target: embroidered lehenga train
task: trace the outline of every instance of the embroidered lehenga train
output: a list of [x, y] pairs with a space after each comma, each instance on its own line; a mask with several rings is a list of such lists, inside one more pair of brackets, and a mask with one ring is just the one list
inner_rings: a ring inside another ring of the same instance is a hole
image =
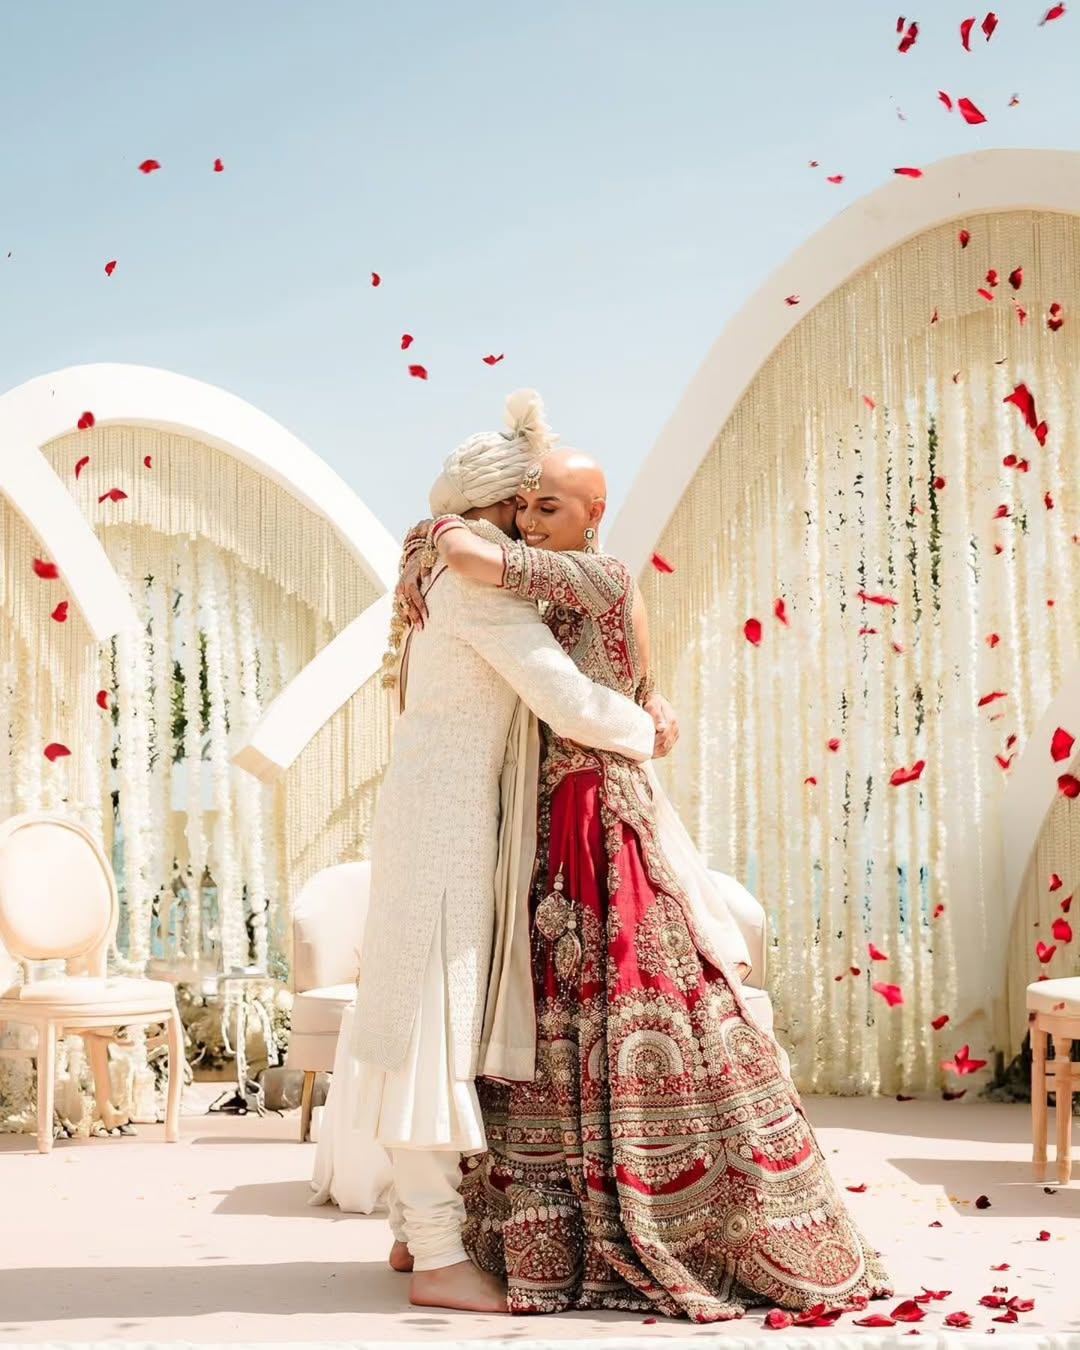
[[[463, 1188], [467, 1208], [466, 1247], [476, 1264], [507, 1278], [511, 1311], [525, 1313], [579, 1308], [652, 1310], [705, 1322], [733, 1317], [755, 1303], [800, 1308], [886, 1295], [889, 1279], [846, 1211], [775, 1044], [746, 1014], [736, 974], [702, 956], [684, 895], [660, 848], [648, 777], [628, 761], [561, 741], [545, 731], [539, 790], [538, 860], [530, 904], [532, 969], [537, 1021], [536, 1081], [510, 1084], [480, 1083], [490, 1151], [469, 1161]], [[632, 620], [633, 584], [623, 564], [607, 556], [545, 552], [506, 545], [504, 586], [545, 605], [549, 626], [582, 669], [598, 682], [640, 698], [643, 682]]]

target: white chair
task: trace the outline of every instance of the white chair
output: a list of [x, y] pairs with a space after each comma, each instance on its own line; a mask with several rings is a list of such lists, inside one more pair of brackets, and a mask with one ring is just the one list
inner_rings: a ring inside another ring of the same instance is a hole
[[169, 1050], [169, 1079], [165, 1126], [166, 1141], [178, 1141], [184, 1034], [171, 983], [107, 975], [107, 955], [115, 939], [119, 910], [115, 877], [101, 847], [81, 825], [60, 815], [36, 813], [15, 816], [0, 824], [0, 941], [18, 962], [65, 961], [65, 972], [55, 978], [29, 981], [0, 993], [0, 1029], [6, 1022], [27, 1024], [37, 1029], [37, 1143], [40, 1153], [52, 1150], [57, 1040], [68, 1032], [85, 1037], [95, 1085], [98, 1110], [107, 1126], [116, 1117], [110, 1101], [108, 1045], [118, 1027], [164, 1023]]
[[743, 986], [743, 995], [748, 1011], [762, 1031], [772, 1036], [774, 1030], [774, 1011], [766, 987], [768, 935], [766, 913], [759, 901], [743, 886], [732, 877], [714, 870], [711, 875], [745, 940], [750, 954], [752, 970]]
[[[1032, 1060], [1032, 1091], [1033, 1161], [1037, 1178], [1042, 1179], [1047, 1162], [1048, 1092], [1055, 1093], [1056, 1151], [1056, 1177], [1059, 1185], [1068, 1185], [1071, 1175], [1072, 1099], [1080, 1090], [1080, 1065], [1071, 1059], [1074, 1042], [1080, 1040], [1080, 977], [1064, 977], [1031, 983], [1026, 990], [1026, 1002], [1031, 1034]], [[1047, 1038], [1053, 1040], [1054, 1060], [1047, 1062]]]
[[301, 1108], [301, 1143], [309, 1137], [316, 1074], [333, 1070], [336, 1046], [344, 1009], [355, 999], [360, 950], [370, 893], [370, 863], [352, 861], [320, 870], [304, 885], [295, 903], [293, 925], [293, 1000], [289, 1046], [284, 1067], [304, 1072]]

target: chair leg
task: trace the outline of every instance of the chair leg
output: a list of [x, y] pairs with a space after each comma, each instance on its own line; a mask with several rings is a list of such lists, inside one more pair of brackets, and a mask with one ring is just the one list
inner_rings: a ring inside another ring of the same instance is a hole
[[1056, 1035], [1054, 1039], [1055, 1059], [1055, 1098], [1057, 1180], [1060, 1185], [1068, 1185], [1071, 1174], [1072, 1090], [1071, 1061], [1072, 1037], [1068, 1035]]
[[97, 1110], [105, 1129], [110, 1130], [125, 1122], [125, 1118], [115, 1109], [111, 1099], [111, 1085], [108, 1050], [109, 1035], [87, 1033], [85, 1041], [93, 1075]]
[[1046, 1064], [1047, 1035], [1036, 1019], [1031, 1026], [1032, 1066], [1031, 1105], [1032, 1109], [1033, 1165], [1037, 1179], [1042, 1179], [1047, 1161], [1048, 1114]]
[[179, 1012], [174, 1010], [167, 1021], [168, 1055], [168, 1080], [166, 1106], [165, 1135], [166, 1142], [178, 1142], [181, 1099], [184, 1074], [184, 1064], [185, 1058], [183, 1029]]
[[39, 1026], [37, 1054], [37, 1146], [40, 1153], [50, 1153], [53, 1145], [53, 1126], [55, 1103], [55, 1077], [57, 1038], [57, 1027], [55, 1023], [49, 1022]]
[[316, 1077], [316, 1071], [305, 1071], [302, 1092], [300, 1132], [300, 1141], [305, 1142], [309, 1139], [312, 1113], [314, 1089]]

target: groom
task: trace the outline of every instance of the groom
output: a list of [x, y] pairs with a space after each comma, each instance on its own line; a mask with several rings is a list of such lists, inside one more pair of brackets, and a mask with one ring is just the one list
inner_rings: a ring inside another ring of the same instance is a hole
[[[528, 601], [496, 588], [481, 588], [437, 565], [423, 593], [427, 618], [408, 636], [398, 676], [401, 708], [373, 831], [371, 899], [361, 958], [354, 1039], [365, 1101], [378, 1103], [376, 1138], [390, 1155], [394, 1193], [390, 1214], [396, 1242], [391, 1264], [407, 1270], [412, 1256], [411, 1303], [479, 1311], [506, 1311], [504, 1286], [469, 1263], [461, 1242], [460, 1155], [487, 1146], [473, 1081], [477, 1070], [493, 942], [501, 776], [520, 699], [560, 736], [642, 761], [652, 756], [657, 736], [651, 717], [624, 697], [594, 684], [574, 666]], [[458, 513], [497, 538], [514, 530], [515, 493], [530, 467], [550, 444], [538, 397], [527, 390], [508, 401], [509, 432], [475, 435], [450, 456], [430, 499], [433, 514]]]

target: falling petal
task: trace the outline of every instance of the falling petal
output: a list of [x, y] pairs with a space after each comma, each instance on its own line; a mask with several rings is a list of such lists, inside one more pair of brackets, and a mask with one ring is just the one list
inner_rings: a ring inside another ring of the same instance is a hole
[[60, 602], [52, 612], [50, 616], [53, 621], [60, 623], [66, 622], [68, 618], [69, 602], [65, 600]]
[[1059, 762], [1070, 759], [1075, 739], [1065, 728], [1058, 727], [1053, 734], [1050, 751], [1053, 762]]
[[1023, 267], [1016, 267], [1009, 275], [1009, 283], [1013, 290], [1020, 290], [1023, 280]]
[[832, 184], [839, 184], [844, 182], [844, 174], [835, 174], [827, 177], [826, 181]]
[[659, 572], [663, 574], [670, 574], [674, 573], [675, 569], [674, 565], [658, 552], [654, 552], [651, 557], [651, 561], [654, 568]]
[[1067, 944], [1072, 941], [1073, 933], [1071, 926], [1065, 918], [1059, 917], [1054, 920], [1052, 927], [1052, 935], [1057, 943]]
[[143, 462], [145, 469], [152, 469], [153, 466], [152, 461], [152, 455], [145, 455]]
[[409, 375], [414, 378], [427, 381], [428, 377], [428, 371], [423, 365], [416, 364], [408, 366], [408, 371]]
[[992, 302], [994, 299], [993, 293], [988, 289], [980, 287], [977, 292], [979, 296], [988, 302]]
[[804, 778], [804, 785], [810, 785], [815, 786], [817, 785], [817, 781], [816, 777], [811, 777]]
[[989, 12], [984, 18], [981, 27], [987, 42], [989, 42], [998, 24], [998, 19], [995, 13]]
[[224, 171], [224, 162], [219, 158], [215, 158], [213, 165], [213, 171], [216, 173], [220, 173]]
[[994, 269], [990, 269], [987, 274], [985, 279], [988, 286], [995, 289], [999, 283], [999, 273]]
[[492, 355], [484, 356], [482, 359], [484, 363], [490, 366], [494, 366], [504, 360], [504, 354], [499, 354], [498, 356]]
[[995, 759], [1000, 768], [1004, 771], [1008, 771], [1016, 755], [1010, 755], [1006, 757], [999, 754], [995, 754]]
[[1008, 106], [1009, 108], [1019, 106], [1020, 102], [1019, 94], [1014, 93], [1011, 97]]
[[930, 322], [931, 325], [935, 324], [939, 322], [939, 312], [937, 308], [935, 308], [932, 315]]
[[986, 639], [987, 645], [994, 649], [1001, 641], [1000, 636], [996, 633], [990, 633]]
[[913, 47], [918, 37], [919, 31], [919, 26], [917, 22], [912, 22], [904, 34], [898, 47], [899, 53], [905, 53]]
[[1062, 327], [1064, 320], [1062, 307], [1060, 303], [1056, 302], [1050, 306], [1049, 314], [1047, 320], [1047, 327], [1052, 331], [1057, 331]]
[[93, 428], [96, 419], [93, 413], [89, 411], [85, 411], [79, 418], [77, 424], [78, 430], [85, 430]]
[[117, 260], [111, 260], [106, 263], [104, 270], [107, 277], [111, 277], [115, 271], [117, 266]]
[[98, 707], [105, 711], [109, 710], [108, 700], [109, 696], [107, 690], [102, 689], [97, 692], [96, 701]]
[[1028, 315], [1026, 309], [1018, 303], [1014, 301], [1016, 309], [1018, 320], [1021, 326], [1025, 326]]
[[871, 986], [872, 991], [882, 996], [890, 1007], [898, 1006], [904, 1002], [903, 994], [901, 988], [895, 984], [875, 983]]
[[1007, 404], [1013, 404], [1021, 413], [1028, 427], [1034, 430], [1038, 423], [1034, 397], [1024, 382], [1020, 383], [1014, 389], [1012, 393], [1004, 398], [1003, 402]]
[[968, 97], [960, 97], [957, 102], [958, 109], [966, 122], [970, 125], [978, 125], [986, 122], [987, 118]]
[[72, 753], [67, 746], [61, 743], [53, 742], [46, 746], [43, 753], [46, 759], [50, 762], [55, 762], [57, 759], [68, 756]]
[[979, 699], [977, 706], [981, 708], [1007, 697], [1007, 692], [1003, 691], [994, 691]]
[[120, 501], [126, 499], [128, 494], [122, 490], [114, 487], [103, 494], [98, 498], [98, 505], [102, 504], [107, 500], [115, 503]]
[[958, 239], [961, 249], [966, 249], [971, 239], [971, 233], [966, 229], [961, 229], [958, 233]]
[[948, 111], [953, 111], [953, 101], [949, 94], [943, 90], [939, 90], [938, 97]]
[[410, 334], [407, 333], [402, 335], [401, 340], [401, 350], [407, 350], [412, 344], [415, 338]]
[[790, 307], [797, 306], [800, 302], [800, 298], [798, 294], [793, 293], [785, 297], [785, 304]]
[[[1040, 421], [1035, 430], [1035, 435], [1040, 447], [1045, 447], [1048, 436], [1048, 425], [1046, 421]], [[1027, 467], [1025, 462], [1024, 467]]]
[[894, 168], [893, 174], [911, 178], [921, 178], [924, 172], [919, 168], [908, 166]]
[[974, 16], [963, 21], [960, 26], [960, 32], [964, 49], [970, 52], [970, 41], [971, 33], [976, 21]]
[[1058, 874], [1052, 872], [1049, 887], [1049, 892], [1052, 893], [1062, 888], [1063, 884], [1062, 880]]
[[784, 626], [789, 626], [789, 619], [787, 615], [785, 601], [782, 597], [777, 599], [774, 605], [774, 615]]
[[83, 469], [90, 461], [90, 456], [84, 456], [77, 461], [74, 470], [74, 475], [77, 480], [80, 476]]
[[899, 768], [894, 771], [890, 779], [890, 785], [896, 787], [918, 780], [925, 766], [925, 761], [919, 760], [909, 769]]
[[1049, 946], [1040, 940], [1036, 945], [1036, 953], [1039, 963], [1045, 965], [1051, 961], [1057, 950], [1056, 945]]
[[59, 571], [57, 567], [54, 563], [48, 562], [35, 558], [32, 565], [34, 573], [39, 579], [46, 580], [58, 579], [59, 575]]
[[1045, 24], [1059, 19], [1063, 17], [1066, 11], [1066, 7], [1064, 3], [1060, 3], [1055, 5], [1047, 11], [1040, 22], [1040, 26], [1044, 26]]
[[827, 743], [827, 747], [831, 752], [835, 753], [839, 751], [841, 744], [841, 739], [833, 737]]
[[889, 961], [888, 955], [877, 948], [875, 944], [869, 942], [868, 947], [868, 953], [872, 961]]
[[139, 171], [146, 175], [148, 175], [160, 169], [161, 167], [160, 163], [153, 159], [148, 159], [139, 164]]
[[857, 594], [857, 598], [864, 603], [882, 606], [897, 606], [899, 602], [895, 599], [881, 594], [873, 594], [860, 590]]
[[746, 640], [754, 646], [760, 645], [762, 634], [762, 626], [760, 621], [755, 618], [751, 618], [746, 621], [743, 631]]
[[[987, 1065], [987, 1060], [970, 1059], [970, 1046], [965, 1044], [956, 1052], [952, 1060], [942, 1061], [941, 1066], [944, 1071], [956, 1073], [959, 1077], [976, 1073]], [[989, 1201], [986, 1206], [980, 1205], [979, 1208], [989, 1207]]]
[[371, 287], [379, 287], [381, 284], [381, 275], [376, 272], [371, 272]]

